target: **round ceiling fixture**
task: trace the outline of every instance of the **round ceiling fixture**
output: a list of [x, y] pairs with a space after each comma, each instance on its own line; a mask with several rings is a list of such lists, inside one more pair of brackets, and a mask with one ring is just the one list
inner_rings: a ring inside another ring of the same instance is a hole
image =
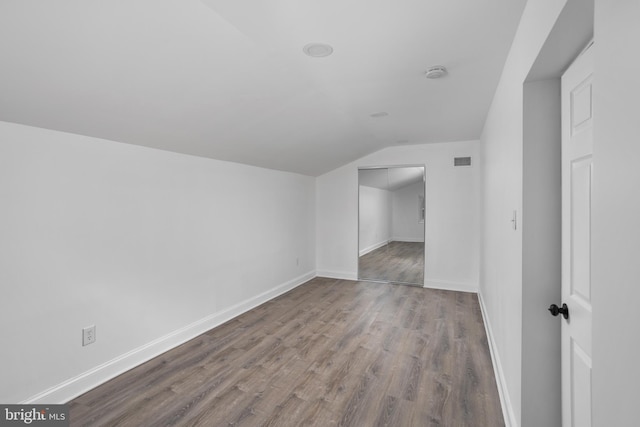
[[440, 78], [446, 75], [447, 73], [447, 69], [443, 66], [432, 66], [434, 67], [430, 67], [425, 73], [425, 76], [430, 79], [435, 79]]
[[380, 111], [382, 112], [377, 112], [370, 114], [370, 117], [375, 118], [379, 118], [384, 117], [389, 115], [389, 113], [384, 111]]
[[304, 46], [303, 51], [307, 56], [313, 57], [327, 57], [333, 53], [333, 49], [330, 45], [319, 43], [311, 43]]

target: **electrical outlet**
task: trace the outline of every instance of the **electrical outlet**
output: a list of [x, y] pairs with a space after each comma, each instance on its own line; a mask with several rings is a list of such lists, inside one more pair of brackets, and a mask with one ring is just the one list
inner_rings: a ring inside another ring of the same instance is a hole
[[95, 342], [96, 338], [96, 329], [95, 325], [91, 325], [91, 326], [84, 328], [83, 329], [83, 346], [86, 346]]

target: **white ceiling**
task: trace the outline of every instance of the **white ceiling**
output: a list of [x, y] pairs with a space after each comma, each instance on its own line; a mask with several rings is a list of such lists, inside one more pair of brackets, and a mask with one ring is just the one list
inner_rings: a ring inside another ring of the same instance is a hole
[[[410, 144], [478, 139], [525, 1], [521, 0], [240, 0], [1, 0], [0, 5], [0, 120], [47, 128], [178, 152], [312, 175], [318, 175], [404, 139]], [[303, 56], [302, 47], [312, 41], [332, 44], [335, 53], [323, 59]], [[446, 65], [450, 74], [441, 80], [427, 80], [422, 73], [431, 65]], [[370, 114], [384, 110], [389, 116], [373, 119]]]
[[359, 185], [393, 191], [417, 182], [424, 180], [424, 167], [391, 167], [389, 168], [383, 168], [361, 169], [358, 171], [359, 181]]

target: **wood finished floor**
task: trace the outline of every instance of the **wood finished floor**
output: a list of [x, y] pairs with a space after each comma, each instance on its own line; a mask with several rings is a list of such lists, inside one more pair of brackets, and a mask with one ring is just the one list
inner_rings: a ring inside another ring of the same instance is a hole
[[502, 414], [478, 301], [475, 294], [427, 289], [407, 286], [317, 278], [127, 372], [70, 402], [71, 426], [472, 426], [503, 426]]
[[422, 285], [424, 282], [424, 243], [420, 242], [403, 242], [393, 241], [386, 245], [364, 255], [359, 258], [359, 277], [363, 280], [374, 280]]

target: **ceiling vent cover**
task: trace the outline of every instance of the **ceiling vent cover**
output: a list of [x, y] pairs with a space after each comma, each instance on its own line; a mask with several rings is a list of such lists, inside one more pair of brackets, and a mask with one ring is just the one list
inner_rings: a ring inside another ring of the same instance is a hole
[[311, 43], [304, 46], [303, 51], [305, 54], [311, 57], [325, 57], [330, 55], [333, 53], [333, 49], [330, 45], [321, 43]]
[[443, 77], [447, 74], [447, 69], [443, 66], [434, 66], [430, 68], [425, 72], [425, 76], [430, 79], [435, 79]]
[[454, 166], [471, 166], [471, 157], [455, 157], [454, 160]]

